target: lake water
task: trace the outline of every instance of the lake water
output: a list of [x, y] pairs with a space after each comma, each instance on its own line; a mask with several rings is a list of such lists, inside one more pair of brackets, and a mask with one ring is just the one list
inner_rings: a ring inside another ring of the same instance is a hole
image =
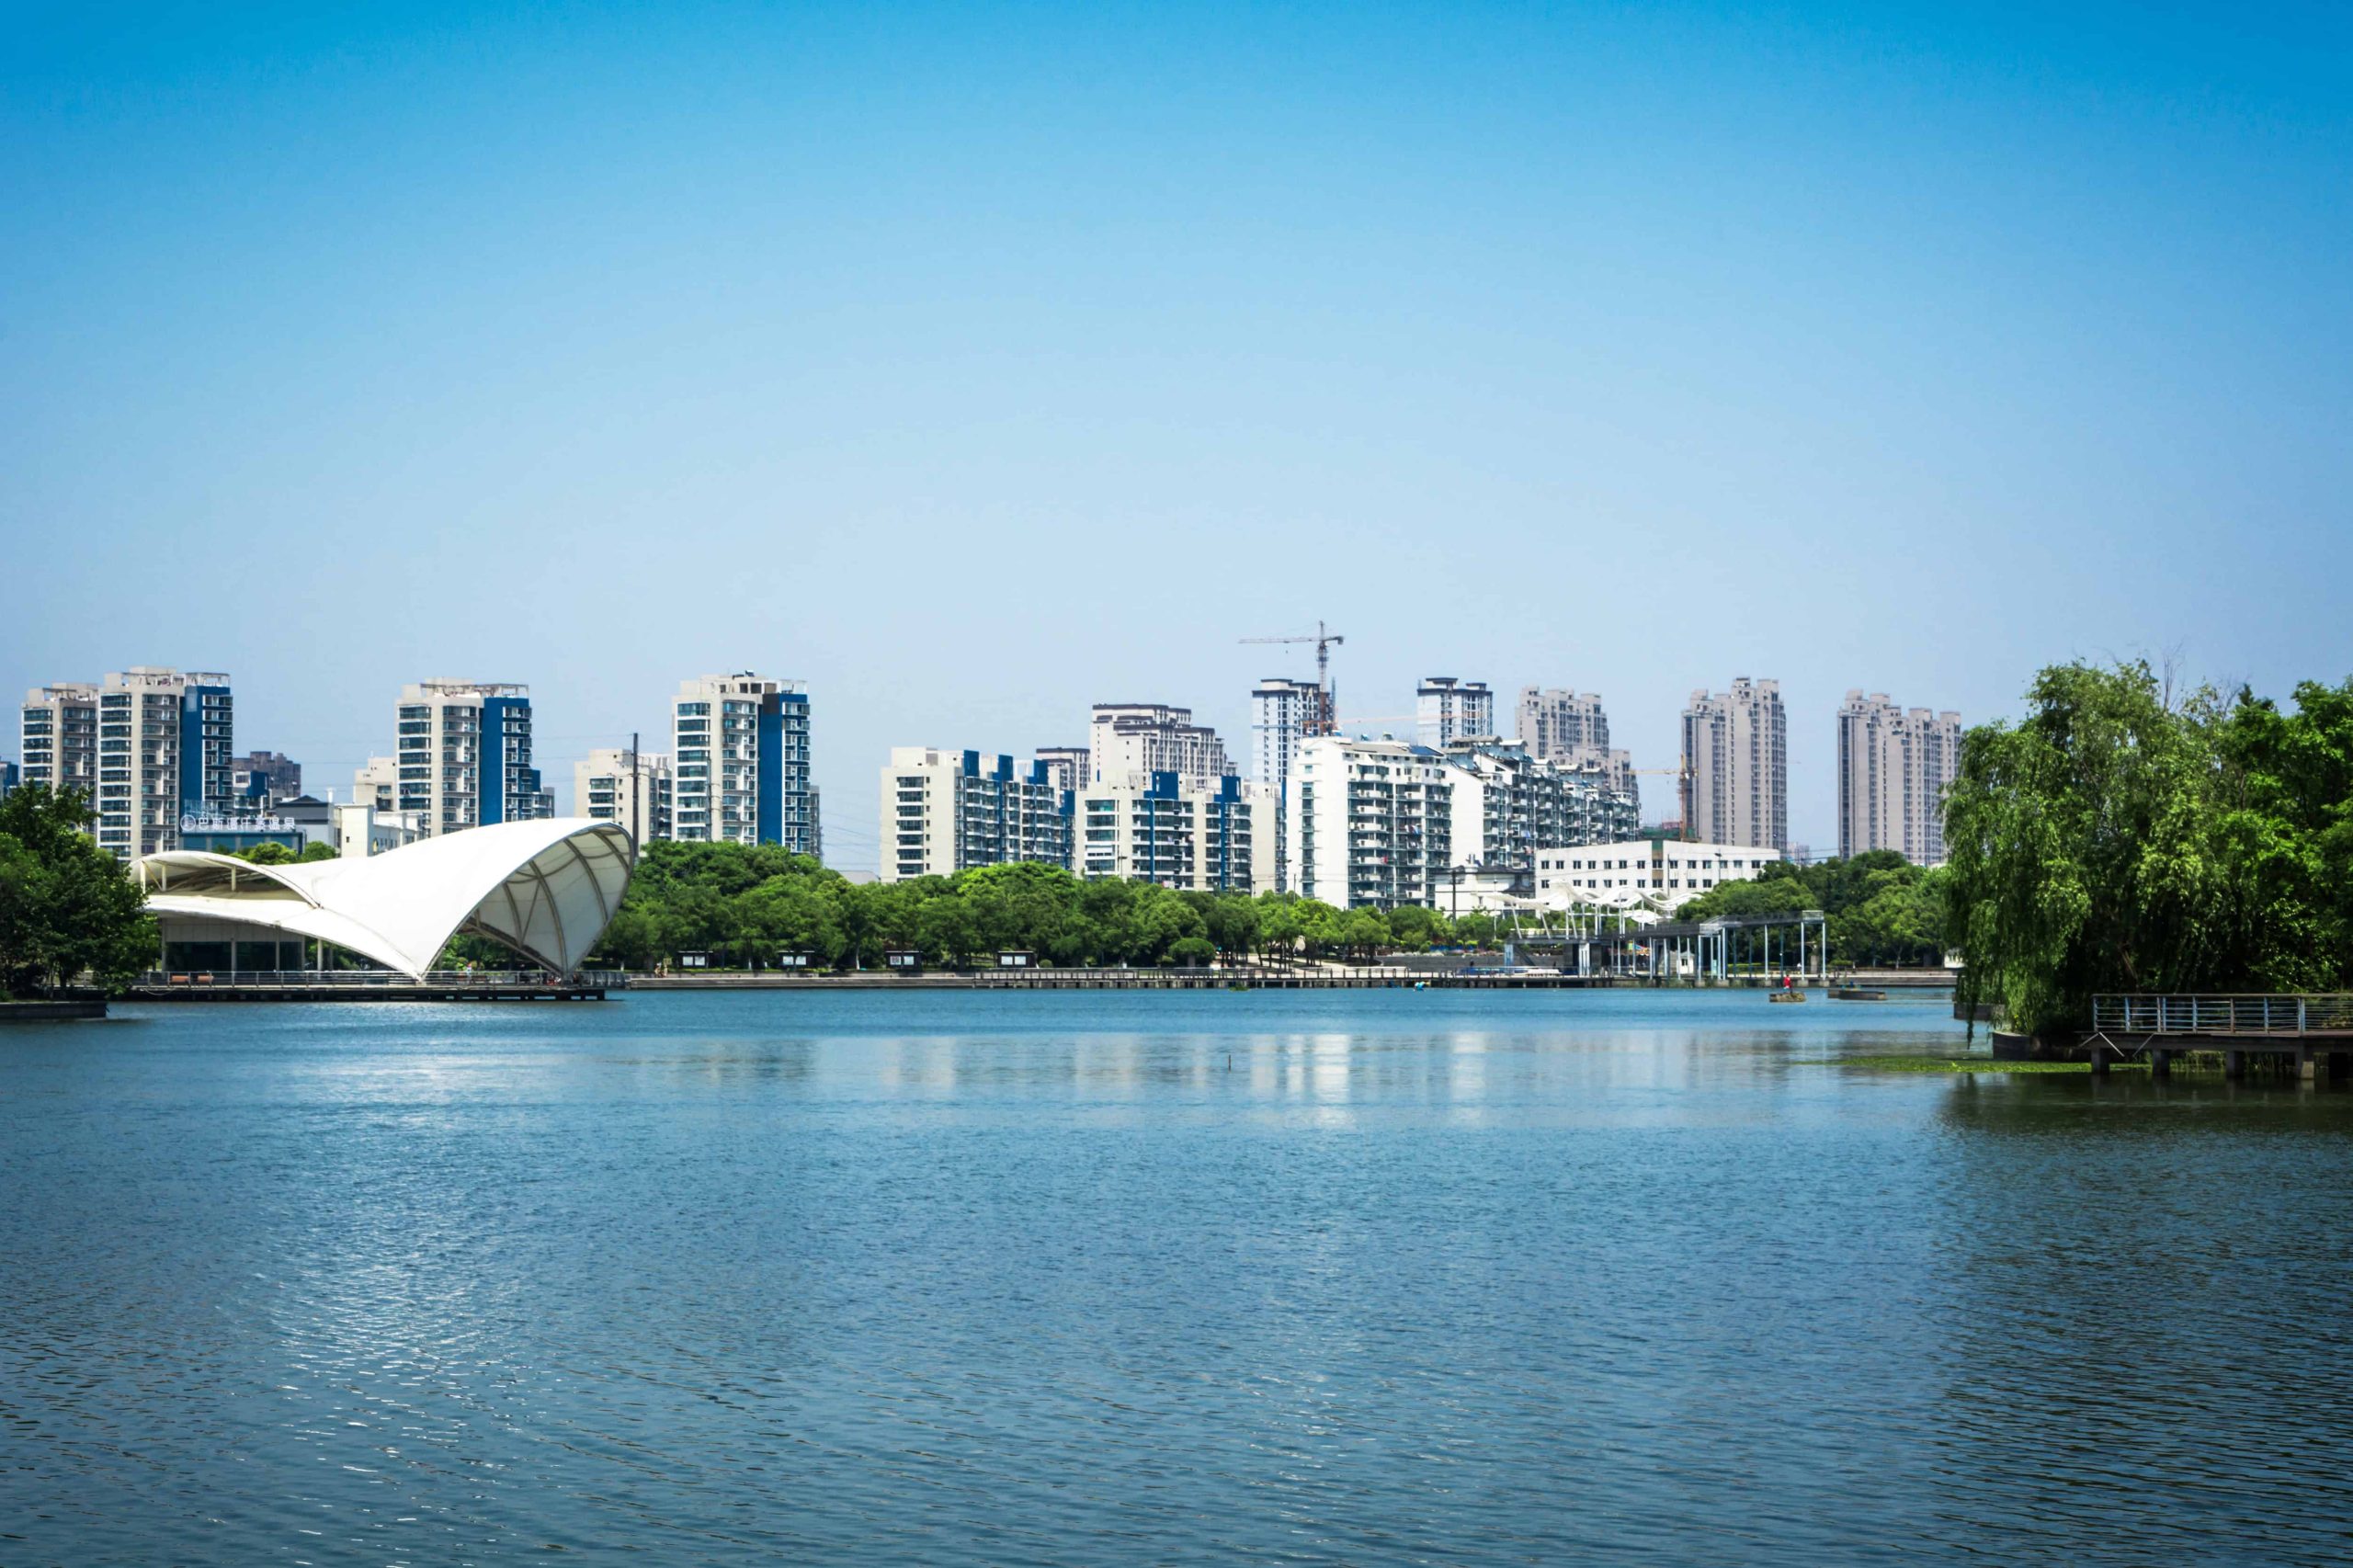
[[1944, 1004], [1766, 1006], [1756, 994], [1381, 993], [631, 995], [602, 1006], [128, 1007], [117, 1022], [0, 1032], [0, 1562], [496, 1562], [548, 1553], [671, 1562], [2315, 1562], [2353, 1557], [2353, 1095], [2194, 1078], [1961, 1077], [1837, 1066], [1838, 1057], [1960, 1048]]

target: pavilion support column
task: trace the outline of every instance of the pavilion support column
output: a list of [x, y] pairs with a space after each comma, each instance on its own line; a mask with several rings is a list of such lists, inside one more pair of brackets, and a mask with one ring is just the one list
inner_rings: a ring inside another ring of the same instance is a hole
[[2244, 1081], [2246, 1076], [2246, 1052], [2237, 1050], [2227, 1050], [2223, 1052], [2225, 1079], [2232, 1081]]
[[2110, 1049], [2103, 1043], [2095, 1042], [2090, 1048], [2089, 1062], [2091, 1074], [2099, 1077], [2107, 1077], [2109, 1070], [2109, 1053]]
[[2152, 1076], [2157, 1078], [2167, 1078], [2171, 1077], [2173, 1051], [2154, 1049], [2149, 1052]]
[[2308, 1047], [2301, 1047], [2297, 1053], [2298, 1076], [2302, 1085], [2312, 1085], [2319, 1082], [2318, 1075], [2322, 1065], [2320, 1056]]

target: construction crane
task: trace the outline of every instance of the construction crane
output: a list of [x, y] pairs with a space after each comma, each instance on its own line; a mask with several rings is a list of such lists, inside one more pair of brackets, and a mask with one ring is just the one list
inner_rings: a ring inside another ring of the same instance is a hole
[[1319, 619], [1315, 634], [1251, 637], [1238, 640], [1245, 644], [1290, 644], [1312, 642], [1315, 645], [1317, 665], [1318, 712], [1309, 715], [1302, 726], [1302, 733], [1311, 736], [1336, 733], [1335, 694], [1328, 676], [1328, 651], [1330, 646], [1344, 643], [1343, 635], [1328, 632], [1324, 622]]

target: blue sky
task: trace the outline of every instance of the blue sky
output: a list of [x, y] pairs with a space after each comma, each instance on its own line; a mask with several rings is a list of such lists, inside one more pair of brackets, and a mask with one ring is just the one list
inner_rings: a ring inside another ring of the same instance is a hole
[[151, 662], [233, 672], [242, 744], [290, 751], [323, 787], [390, 744], [397, 687], [428, 675], [529, 682], [551, 779], [590, 746], [660, 730], [679, 676], [748, 667], [809, 683], [833, 859], [872, 864], [876, 769], [893, 743], [1016, 749], [1079, 739], [1093, 700], [1190, 703], [1246, 759], [1248, 685], [1311, 659], [1236, 640], [1334, 623], [1343, 710], [1393, 730], [1423, 673], [1598, 689], [1643, 767], [1671, 767], [1685, 696], [1743, 674], [1780, 678], [1790, 716], [1792, 834], [1832, 844], [1832, 710], [1853, 685], [1978, 717], [2010, 710], [2035, 667], [2057, 658], [2175, 652], [2191, 674], [2269, 689], [2347, 673], [2353, 461], [2353, 12], [2291, 6], [752, 7], [15, 9], [0, 57], [0, 679], [17, 687]]

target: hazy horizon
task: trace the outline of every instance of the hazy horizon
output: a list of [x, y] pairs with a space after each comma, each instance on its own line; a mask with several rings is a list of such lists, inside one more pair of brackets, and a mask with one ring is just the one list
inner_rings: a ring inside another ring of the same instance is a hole
[[[1242, 643], [1331, 623], [1342, 718], [1405, 736], [1422, 676], [1488, 680], [1503, 723], [1524, 684], [1596, 690], [1640, 767], [1672, 768], [1688, 693], [1775, 677], [1789, 712], [1791, 838], [1836, 849], [1833, 711], [1852, 687], [1978, 721], [2011, 712], [2038, 666], [2073, 657], [2174, 657], [2187, 676], [2287, 698], [2295, 680], [2353, 675], [2339, 605], [2353, 564], [2345, 415], [2353, 388], [2353, 15], [2337, 9], [1725, 8], [799, 9], [684, 6], [530, 13], [32, 12], [13, 40], [0, 91], [0, 552], [17, 594], [0, 627], [0, 676], [13, 690], [153, 663], [232, 674], [239, 748], [288, 752], [316, 793], [391, 746], [399, 688], [438, 676], [530, 685], [542, 773], [566, 802], [575, 759], [639, 731], [660, 750], [681, 678], [745, 668], [806, 685], [831, 861], [873, 867], [878, 771], [894, 744], [1016, 752], [1081, 742], [1094, 701], [1188, 705], [1248, 770], [1250, 685], [1313, 672], [1313, 651]], [[1644, 819], [1672, 814], [1672, 778], [1650, 776]]]

